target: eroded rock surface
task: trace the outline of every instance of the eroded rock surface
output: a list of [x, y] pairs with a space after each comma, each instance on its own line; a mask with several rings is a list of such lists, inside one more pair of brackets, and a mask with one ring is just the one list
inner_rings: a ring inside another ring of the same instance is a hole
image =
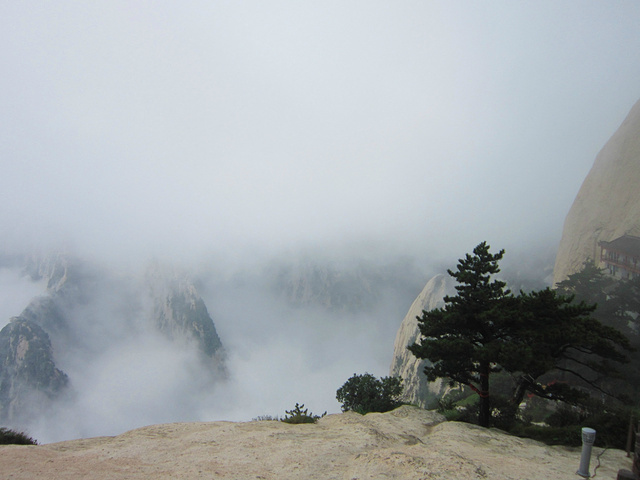
[[[219, 479], [309, 480], [420, 479], [484, 479], [501, 480], [544, 479], [574, 479], [580, 458], [580, 448], [552, 447], [533, 441], [507, 435], [499, 431], [455, 422], [443, 422], [443, 417], [434, 412], [404, 406], [392, 412], [361, 415], [351, 412], [326, 416], [316, 424], [291, 425], [276, 421], [246, 422], [181, 423], [149, 426], [114, 437], [104, 437], [37, 446], [0, 446], [0, 469], [4, 477], [16, 480], [38, 478], [91, 479]], [[618, 468], [630, 468], [630, 461], [623, 451], [610, 449], [602, 454], [597, 475], [602, 478], [615, 478]], [[595, 447], [593, 453], [600, 454], [602, 450]]]

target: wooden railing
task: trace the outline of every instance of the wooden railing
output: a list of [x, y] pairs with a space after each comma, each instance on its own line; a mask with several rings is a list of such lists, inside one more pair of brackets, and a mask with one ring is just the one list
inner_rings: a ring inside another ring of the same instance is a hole
[[640, 266], [638, 263], [634, 263], [627, 259], [622, 261], [608, 258], [606, 256], [602, 258], [602, 261], [608, 265], [613, 265], [633, 273], [640, 273]]

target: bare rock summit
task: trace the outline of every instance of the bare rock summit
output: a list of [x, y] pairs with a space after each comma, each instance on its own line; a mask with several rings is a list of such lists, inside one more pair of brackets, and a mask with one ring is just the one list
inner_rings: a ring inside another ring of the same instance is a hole
[[[517, 480], [525, 478], [548, 479], [575, 479], [580, 457], [580, 449], [545, 445], [532, 440], [519, 438], [500, 431], [457, 422], [445, 422], [440, 414], [408, 406], [390, 412], [362, 415], [352, 412], [325, 416], [315, 424], [292, 425], [276, 421], [188, 423], [177, 423], [144, 427], [113, 437], [101, 437], [34, 446], [0, 445], [0, 469], [3, 477], [15, 480], [41, 478], [74, 480], [90, 478], [94, 480], [136, 479], [298, 480], [431, 479], [468, 479]], [[615, 478], [618, 469], [630, 467], [631, 461], [622, 450], [608, 449], [599, 456], [598, 478]]]

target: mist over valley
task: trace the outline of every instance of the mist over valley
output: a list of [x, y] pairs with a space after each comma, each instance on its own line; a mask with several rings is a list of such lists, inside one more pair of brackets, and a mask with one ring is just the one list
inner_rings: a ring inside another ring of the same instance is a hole
[[[565, 219], [596, 156], [640, 97], [639, 5], [623, 1], [616, 10], [597, 2], [470, 5], [466, 2], [318, 4], [207, 3], [149, 5], [99, 1], [85, 5], [5, 2], [0, 8], [0, 59], [6, 68], [0, 79], [0, 351], [4, 354], [0, 380], [0, 425], [27, 431], [41, 442], [116, 434], [144, 425], [181, 421], [248, 420], [263, 415], [280, 416], [299, 401], [316, 414], [340, 412], [335, 392], [353, 373], [389, 374], [397, 331], [417, 296], [434, 275], [443, 273], [482, 240], [505, 252], [501, 275], [513, 291], [550, 287]], [[625, 224], [609, 230], [624, 233], [636, 228]], [[590, 252], [598, 240], [582, 234]]]

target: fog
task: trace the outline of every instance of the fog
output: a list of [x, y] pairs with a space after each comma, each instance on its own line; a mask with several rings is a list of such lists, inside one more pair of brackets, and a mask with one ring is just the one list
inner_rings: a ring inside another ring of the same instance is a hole
[[23, 274], [20, 268], [2, 266], [0, 270], [0, 328], [5, 326], [9, 321], [11, 317], [18, 316], [33, 297], [44, 293], [46, 286], [43, 282], [33, 281], [27, 276]]
[[[333, 267], [358, 282], [373, 284], [368, 304], [354, 307], [348, 302], [361, 300], [358, 291], [333, 307], [321, 304], [325, 299], [337, 301], [318, 287], [309, 300], [299, 303], [286, 297], [289, 279], [310, 280], [306, 275], [279, 277], [301, 263], [300, 257], [275, 258], [267, 264], [252, 265], [252, 270], [235, 270], [230, 278], [228, 267], [212, 264], [195, 273], [194, 280], [207, 305], [225, 348], [225, 375], [219, 374], [215, 361], [202, 355], [189, 341], [170, 340], [153, 327], [149, 293], [143, 282], [144, 273], [115, 271], [108, 266], [75, 260], [69, 268], [76, 268], [66, 282], [75, 282], [60, 296], [57, 305], [64, 319], [65, 328], [55, 328], [55, 321], [47, 320], [57, 368], [68, 375], [70, 386], [58, 400], [35, 415], [13, 419], [9, 426], [25, 431], [42, 442], [118, 434], [139, 426], [166, 422], [226, 420], [246, 421], [265, 415], [281, 417], [297, 403], [303, 403], [316, 414], [340, 412], [340, 406], [335, 397], [336, 391], [353, 373], [370, 372], [383, 377], [388, 373], [396, 330], [406, 311], [426, 280], [426, 275], [400, 261], [400, 273], [406, 273], [406, 280], [380, 277], [374, 260], [358, 260], [375, 267], [355, 276], [357, 254], [349, 253], [351, 259], [337, 262], [323, 253], [308, 255], [311, 267], [330, 272]], [[46, 298], [44, 281], [32, 282], [18, 267], [2, 269], [11, 289], [21, 288], [23, 305], [14, 300], [11, 312], [18, 315], [33, 297]]]
[[[3, 2], [0, 6], [0, 197], [0, 255], [63, 252], [96, 262], [123, 275], [136, 275], [154, 258], [191, 271], [225, 346], [230, 379], [223, 388], [203, 388], [197, 358], [142, 328], [132, 340], [117, 335], [111, 347], [96, 353], [88, 363], [65, 362], [65, 352], [55, 353], [77, 387], [72, 406], [32, 428], [46, 440], [117, 433], [144, 423], [201, 419], [249, 419], [258, 415], [280, 415], [300, 401], [317, 413], [339, 411], [334, 392], [352, 373], [388, 374], [396, 328], [430, 274], [441, 272], [482, 240], [508, 251], [505, 259], [518, 281], [541, 281], [549, 274], [565, 215], [600, 149], [640, 97], [640, 4], [633, 1], [605, 2], [377, 2], [149, 2], [98, 1], [85, 4], [65, 2]], [[402, 294], [387, 290], [373, 310], [339, 311], [316, 305], [292, 306], [267, 288], [265, 268], [275, 259], [295, 258], [307, 251], [318, 261], [346, 265], [351, 258], [382, 265], [402, 260], [412, 267]], [[8, 266], [0, 271], [2, 326], [44, 288]], [[107, 294], [92, 305], [107, 331], [117, 327]]]

